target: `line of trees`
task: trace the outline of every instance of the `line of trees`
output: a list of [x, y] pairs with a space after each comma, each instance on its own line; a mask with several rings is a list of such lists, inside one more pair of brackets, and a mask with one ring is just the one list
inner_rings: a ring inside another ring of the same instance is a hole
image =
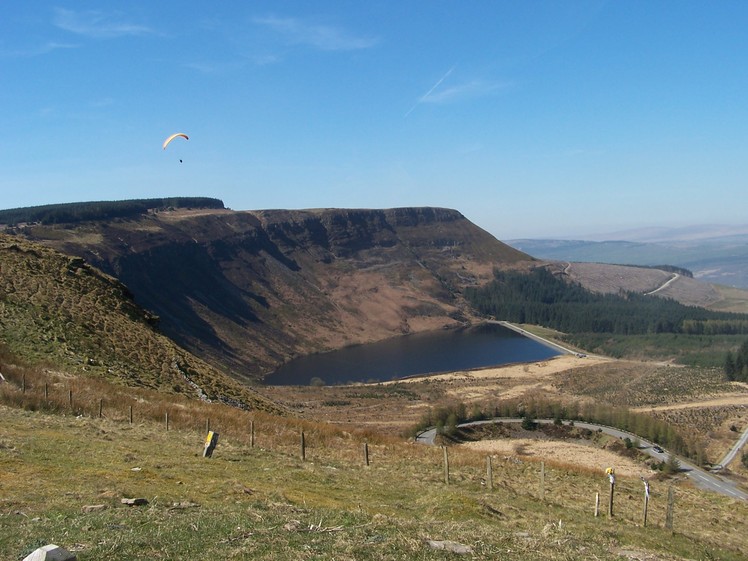
[[67, 223], [74, 223], [91, 220], [106, 220], [116, 218], [127, 218], [143, 214], [153, 209], [182, 208], [204, 208], [221, 209], [225, 208], [223, 202], [219, 199], [204, 197], [173, 197], [169, 198], [138, 199], [117, 201], [103, 201], [57, 204], [12, 209], [0, 211], [0, 224], [15, 225], [22, 223], [40, 223], [44, 225]]
[[737, 381], [748, 382], [748, 340], [746, 340], [739, 348], [736, 354], [734, 356], [731, 351], [727, 353], [724, 366], [724, 372], [727, 379], [731, 381]]
[[713, 311], [702, 308], [682, 305], [674, 300], [628, 292], [615, 294], [598, 294], [585, 289], [579, 284], [566, 282], [542, 266], [527, 272], [494, 270], [494, 280], [483, 287], [465, 289], [465, 296], [472, 306], [484, 314], [512, 322], [542, 325], [567, 333], [608, 333], [622, 335], [661, 333], [683, 333], [748, 334], [748, 315]]

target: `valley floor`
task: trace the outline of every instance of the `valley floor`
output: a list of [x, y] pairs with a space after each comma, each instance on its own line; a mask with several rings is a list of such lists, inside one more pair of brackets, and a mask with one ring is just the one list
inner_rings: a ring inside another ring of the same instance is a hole
[[[305, 418], [333, 423], [345, 427], [365, 427], [394, 434], [403, 434], [432, 409], [463, 402], [469, 411], [472, 407], [489, 407], [504, 400], [519, 398], [554, 400], [561, 402], [606, 401], [611, 405], [628, 407], [633, 410], [652, 413], [656, 417], [674, 422], [683, 430], [700, 436], [707, 444], [708, 457], [714, 463], [721, 459], [748, 426], [748, 385], [704, 378], [703, 372], [664, 363], [618, 360], [597, 356], [563, 355], [546, 361], [449, 373], [374, 384], [355, 384], [323, 387], [293, 386], [264, 387], [260, 390], [268, 397], [282, 403]], [[564, 450], [565, 444], [545, 444], [546, 450], [534, 445], [523, 448], [538, 459], [555, 458], [584, 466], [606, 464], [605, 450], [599, 450], [599, 458], [578, 455]], [[739, 455], [726, 472], [742, 481], [748, 481], [748, 470], [741, 464]]]

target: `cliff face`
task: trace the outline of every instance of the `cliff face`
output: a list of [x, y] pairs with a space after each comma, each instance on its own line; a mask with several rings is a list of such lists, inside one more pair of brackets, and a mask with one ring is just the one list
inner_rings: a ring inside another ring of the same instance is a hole
[[515, 265], [531, 258], [503, 244], [453, 210], [434, 208], [404, 208], [381, 210], [272, 210], [237, 212], [226, 210], [183, 210], [152, 213], [135, 219], [57, 226], [26, 226], [20, 234], [86, 260], [127, 285], [138, 303], [160, 317], [160, 329], [184, 347], [239, 378], [256, 379], [292, 357], [470, 321], [470, 313], [461, 296], [461, 288], [488, 280], [494, 266]]

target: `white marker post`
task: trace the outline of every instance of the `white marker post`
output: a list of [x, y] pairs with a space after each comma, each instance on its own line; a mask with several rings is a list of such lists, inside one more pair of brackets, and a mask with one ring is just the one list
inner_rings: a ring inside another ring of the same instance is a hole
[[609, 517], [613, 517], [614, 490], [615, 486], [615, 473], [613, 467], [606, 468], [606, 474], [608, 475], [610, 484], [610, 493], [609, 498], [608, 513]]

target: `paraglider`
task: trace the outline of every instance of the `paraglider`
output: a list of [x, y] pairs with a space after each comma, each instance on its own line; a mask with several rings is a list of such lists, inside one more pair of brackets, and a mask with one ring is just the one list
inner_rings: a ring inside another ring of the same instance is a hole
[[[175, 133], [166, 138], [162, 146], [162, 147], [164, 151], [167, 147], [175, 138], [180, 137], [184, 138], [185, 140], [189, 140], [189, 137], [184, 133]], [[182, 163], [182, 159], [180, 159], [179, 162]]]
[[163, 149], [165, 150], [167, 147], [175, 138], [180, 137], [184, 138], [185, 140], [189, 140], [189, 137], [184, 133], [175, 133], [168, 137], [163, 143]]

